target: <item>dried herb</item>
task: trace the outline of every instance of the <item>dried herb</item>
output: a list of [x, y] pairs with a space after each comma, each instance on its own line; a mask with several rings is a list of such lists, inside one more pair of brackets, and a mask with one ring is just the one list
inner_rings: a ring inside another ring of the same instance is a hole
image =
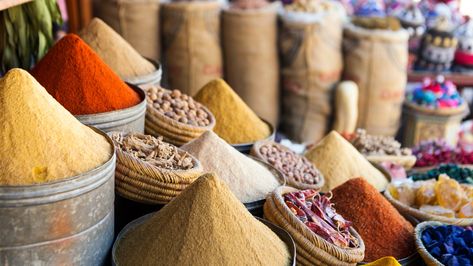
[[163, 141], [162, 137], [156, 138], [150, 135], [146, 135], [138, 133], [132, 133], [125, 135], [121, 133], [112, 133], [112, 139], [116, 146], [118, 148], [136, 158], [144, 161], [157, 167], [173, 170], [187, 170], [193, 168], [194, 164], [192, 157], [187, 152], [179, 151], [178, 148]]

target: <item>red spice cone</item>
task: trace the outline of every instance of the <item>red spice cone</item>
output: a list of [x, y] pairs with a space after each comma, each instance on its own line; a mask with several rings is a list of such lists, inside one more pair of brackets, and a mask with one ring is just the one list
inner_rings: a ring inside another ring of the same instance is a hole
[[91, 48], [76, 35], [72, 34], [68, 34], [53, 46], [39, 63], [32, 69], [31, 73], [47, 90], [55, 99], [74, 115], [93, 114], [107, 112], [131, 107], [139, 103], [140, 99], [137, 93], [123, 82], [99, 57]]

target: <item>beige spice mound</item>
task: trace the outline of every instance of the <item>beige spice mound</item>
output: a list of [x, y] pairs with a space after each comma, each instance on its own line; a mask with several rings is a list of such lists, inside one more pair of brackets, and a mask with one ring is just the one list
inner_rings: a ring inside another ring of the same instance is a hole
[[384, 175], [377, 169], [361, 154], [357, 151], [355, 147], [338, 133], [333, 131], [326, 136], [313, 148], [306, 152], [305, 156], [316, 165], [316, 167], [323, 173], [325, 180], [325, 184], [321, 191], [329, 191], [350, 179], [362, 176], [369, 183], [375, 187], [380, 191], [384, 190], [388, 183], [388, 181]]
[[154, 214], [142, 224], [130, 230], [119, 243], [117, 247], [117, 257], [119, 265], [197, 265], [251, 265], [286, 266], [290, 264], [290, 256], [287, 245], [273, 232], [266, 226], [254, 218], [232, 194], [227, 186], [217, 177], [213, 174], [206, 174], [201, 177], [176, 198], [158, 212]]
[[280, 185], [275, 176], [267, 169], [259, 163], [241, 153], [227, 143], [217, 135], [211, 131], [207, 131], [198, 138], [182, 146], [181, 148], [197, 158], [202, 164], [205, 172], [214, 172], [228, 185], [231, 190], [241, 202], [246, 203], [252, 202], [264, 199], [267, 195]]
[[63, 107], [27, 72], [20, 69], [12, 69], [0, 81], [0, 144], [0, 185], [27, 185], [54, 181], [77, 175], [91, 170], [107, 162], [112, 155], [112, 147], [107, 139], [81, 123]]
[[94, 18], [89, 24], [89, 25], [82, 30], [79, 35], [99, 56], [109, 67], [123, 79], [127, 79], [152, 73], [156, 70], [155, 66], [140, 55], [131, 45], [109, 26], [99, 18]]

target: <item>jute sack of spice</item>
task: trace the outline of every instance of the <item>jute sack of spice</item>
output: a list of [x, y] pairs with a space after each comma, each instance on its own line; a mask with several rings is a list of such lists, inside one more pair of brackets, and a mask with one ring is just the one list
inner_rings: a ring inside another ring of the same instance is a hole
[[159, 0], [101, 0], [99, 1], [93, 1], [94, 5], [94, 13], [98, 17], [102, 19], [129, 42], [140, 54], [147, 58], [155, 60], [159, 60], [161, 47], [160, 32], [160, 20]]
[[399, 128], [402, 109], [402, 103], [404, 98], [407, 76], [408, 42], [408, 33], [402, 29], [396, 31], [377, 29], [366, 29], [350, 24], [344, 28], [344, 60], [345, 64], [344, 73], [344, 79], [354, 81], [359, 86], [358, 117], [358, 127], [366, 129], [369, 134], [394, 136]]
[[220, 3], [216, 1], [183, 1], [162, 4], [162, 23], [164, 66], [168, 73], [165, 73], [170, 89], [179, 89], [186, 94], [193, 95], [204, 85], [211, 80], [217, 78], [222, 77], [222, 54], [220, 44]]
[[320, 140], [328, 130], [329, 120], [332, 113], [332, 94], [333, 88], [340, 78], [343, 65], [341, 52], [342, 36], [342, 17], [339, 11], [340, 6], [334, 2], [323, 1], [324, 9], [317, 13], [284, 12], [281, 16], [281, 23], [279, 35], [279, 45], [281, 57], [282, 91], [281, 129], [287, 136], [299, 142], [311, 142]]
[[206, 131], [213, 129], [216, 123], [215, 118], [211, 112], [204, 106], [192, 98], [192, 97], [182, 93], [178, 90], [168, 90], [158, 87], [152, 87], [146, 90], [147, 98], [147, 110], [145, 120], [145, 127], [146, 133], [157, 137], [162, 136], [165, 141], [179, 146], [189, 142], [197, 138]]
[[[297, 264], [306, 266], [317, 265], [322, 265], [327, 266], [338, 265], [342, 266], [355, 265], [363, 260], [365, 247], [362, 239], [354, 228], [349, 227], [344, 236], [349, 232], [350, 238], [350, 243], [343, 242], [338, 237], [342, 237], [336, 227], [348, 224], [343, 217], [337, 217], [336, 208], [338, 207], [333, 208], [327, 198], [323, 198], [319, 195], [314, 196], [313, 206], [316, 205], [319, 209], [322, 216], [314, 213], [314, 217], [308, 219], [314, 219], [317, 224], [319, 231], [314, 227], [315, 232], [303, 221], [303, 217], [308, 218], [305, 214], [300, 214], [300, 206], [287, 206], [293, 202], [288, 202], [285, 195], [289, 193], [297, 193], [298, 189], [286, 186], [281, 186], [274, 190], [266, 199], [264, 206], [264, 217], [281, 227], [290, 233], [296, 244], [297, 260]], [[335, 212], [333, 217], [326, 216], [327, 211], [333, 214]], [[310, 191], [300, 191], [305, 194]], [[306, 197], [305, 201], [310, 201]], [[336, 222], [332, 221], [338, 219]], [[316, 201], [320, 202], [314, 203]], [[340, 244], [345, 243], [345, 245]]]
[[225, 9], [222, 13], [222, 43], [225, 63], [225, 79], [240, 97], [261, 117], [268, 121], [273, 125], [277, 125], [279, 109], [279, 68], [277, 44], [277, 3], [257, 9], [249, 9], [245, 10], [237, 8], [233, 8]]
[[203, 169], [199, 161], [194, 157], [188, 153], [172, 145], [162, 141], [162, 138], [156, 138], [149, 135], [145, 135], [138, 133], [132, 133], [112, 132], [111, 137], [116, 147], [117, 160], [116, 177], [116, 189], [117, 193], [126, 198], [136, 201], [148, 204], [166, 204], [177, 196], [203, 173]]

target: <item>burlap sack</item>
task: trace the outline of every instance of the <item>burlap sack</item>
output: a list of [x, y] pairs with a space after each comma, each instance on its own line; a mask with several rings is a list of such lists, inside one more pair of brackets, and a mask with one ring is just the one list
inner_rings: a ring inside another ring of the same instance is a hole
[[362, 28], [350, 24], [345, 27], [344, 34], [344, 62], [345, 60], [344, 79], [355, 81], [359, 87], [358, 120], [357, 127], [366, 129], [369, 134], [380, 135], [395, 136], [399, 127], [407, 78], [408, 50], [408, 33], [403, 30], [398, 31], [376, 30], [370, 30]]
[[160, 50], [159, 17], [159, 0], [94, 0], [94, 14], [103, 20], [126, 39], [142, 56], [155, 60], [159, 60], [160, 56]]
[[230, 9], [226, 10], [222, 13], [222, 32], [223, 36], [222, 43], [224, 55], [225, 67], [225, 79], [229, 84], [250, 107], [261, 117], [270, 122], [273, 126], [277, 126], [279, 107], [279, 69], [277, 45], [277, 5], [272, 5], [266, 8], [251, 10]]
[[167, 80], [170, 88], [174, 89], [178, 89], [187, 94], [193, 95], [204, 85], [211, 80], [222, 76], [222, 54], [220, 46], [220, 4], [214, 1], [208, 2], [199, 2], [184, 2], [166, 3], [161, 6], [162, 10], [163, 54]]
[[279, 41], [282, 69], [282, 100], [281, 129], [288, 137], [299, 142], [312, 142], [320, 140], [327, 133], [331, 113], [332, 91], [336, 82], [338, 82], [341, 74], [342, 64], [341, 44], [342, 40], [342, 18], [337, 9], [338, 5], [333, 4], [333, 8], [323, 13], [300, 16], [295, 13], [285, 13], [281, 15], [281, 20]]

